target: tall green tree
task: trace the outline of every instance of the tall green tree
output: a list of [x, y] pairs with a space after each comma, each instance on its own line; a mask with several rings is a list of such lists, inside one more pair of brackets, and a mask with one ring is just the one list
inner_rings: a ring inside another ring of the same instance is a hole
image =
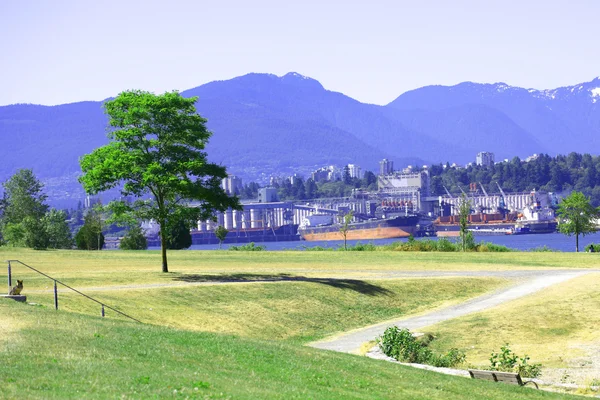
[[53, 209], [47, 212], [44, 218], [44, 223], [46, 231], [48, 235], [48, 247], [55, 249], [70, 249], [73, 245], [73, 240], [69, 226], [67, 222], [67, 215], [65, 211]]
[[43, 184], [38, 180], [30, 169], [21, 169], [5, 182], [3, 184], [4, 192], [3, 197], [0, 201], [0, 230], [5, 241], [14, 246], [24, 246], [38, 248], [44, 248], [47, 238], [42, 222], [48, 207], [45, 203], [47, 197], [43, 191]]
[[168, 272], [167, 256], [168, 226], [184, 221], [190, 226], [196, 221], [213, 218], [214, 211], [224, 211], [230, 208], [241, 209], [237, 197], [229, 197], [221, 187], [221, 182], [227, 175], [225, 167], [208, 162], [205, 146], [211, 134], [205, 126], [206, 120], [198, 115], [195, 108], [196, 98], [185, 98], [175, 91], [159, 95], [141, 91], [125, 91], [103, 105], [109, 118], [110, 134], [110, 143], [83, 157], [80, 162], [83, 174], [80, 180], [87, 193], [94, 194], [123, 184], [121, 192], [124, 196], [133, 196], [138, 199], [132, 203], [113, 201], [106, 206], [112, 211], [113, 220], [133, 217], [138, 220], [155, 220], [160, 228], [162, 271]]
[[471, 204], [466, 195], [463, 193], [459, 201], [458, 206], [459, 223], [460, 231], [461, 247], [463, 252], [467, 250], [467, 244], [470, 238], [469, 237], [470, 232], [468, 230], [468, 218], [471, 212]]
[[102, 222], [101, 215], [94, 210], [90, 210], [84, 217], [84, 223], [75, 236], [75, 242], [78, 249], [83, 250], [100, 250], [103, 248], [105, 240], [102, 230]]
[[575, 234], [576, 242], [576, 251], [579, 252], [579, 235], [584, 236], [588, 234], [596, 232], [595, 220], [599, 217], [600, 209], [591, 205], [590, 199], [580, 192], [574, 191], [560, 202], [558, 206], [557, 214], [560, 220], [559, 227], [559, 231], [569, 237]]

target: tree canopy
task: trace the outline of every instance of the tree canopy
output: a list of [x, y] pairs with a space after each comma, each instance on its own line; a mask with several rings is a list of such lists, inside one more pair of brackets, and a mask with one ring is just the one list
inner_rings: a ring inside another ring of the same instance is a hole
[[189, 229], [196, 221], [212, 218], [215, 211], [224, 211], [230, 208], [240, 208], [237, 197], [229, 197], [220, 186], [222, 179], [227, 176], [225, 167], [208, 162], [205, 146], [211, 134], [205, 126], [206, 120], [197, 114], [195, 107], [196, 98], [185, 98], [175, 91], [157, 95], [142, 91], [127, 91], [121, 93], [114, 99], [106, 102], [104, 107], [109, 119], [109, 143], [84, 156], [80, 162], [83, 173], [80, 181], [87, 193], [93, 194], [122, 185], [121, 192], [123, 196], [132, 196], [136, 198], [135, 202], [113, 201], [107, 205], [114, 221], [155, 220], [160, 228], [163, 272], [168, 272], [167, 257], [166, 253], [169, 228], [183, 221]]
[[47, 197], [43, 191], [43, 184], [38, 180], [30, 169], [21, 169], [5, 182], [3, 183], [4, 191], [3, 197], [0, 201], [0, 231], [4, 240], [13, 246], [24, 246], [36, 249], [44, 249], [48, 247], [48, 237], [44, 218], [48, 207], [45, 203]]
[[560, 202], [558, 207], [557, 214], [560, 220], [559, 227], [560, 232], [568, 236], [575, 235], [576, 241], [576, 251], [579, 252], [579, 235], [584, 236], [588, 234], [596, 232], [595, 220], [598, 216], [600, 211], [598, 208], [591, 206], [590, 199], [580, 192], [574, 191]]

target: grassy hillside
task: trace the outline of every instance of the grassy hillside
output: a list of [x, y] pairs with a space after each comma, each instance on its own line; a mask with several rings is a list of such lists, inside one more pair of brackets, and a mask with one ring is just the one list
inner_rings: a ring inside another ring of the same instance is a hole
[[2, 301], [0, 305], [0, 387], [0, 399], [26, 398], [30, 399], [77, 398], [133, 398], [272, 399], [385, 399], [561, 399], [567, 396], [512, 386], [443, 375], [350, 355], [333, 353], [279, 342], [249, 340], [209, 333], [199, 333], [97, 318]]
[[[492, 290], [504, 284], [505, 280], [486, 278], [454, 278], [371, 281], [340, 279], [307, 278], [301, 281], [265, 283], [214, 285], [174, 288], [136, 289], [86, 292], [110, 305], [117, 305], [119, 310], [147, 323], [193, 330], [235, 334], [246, 337], [282, 340], [304, 343], [349, 330], [459, 302]], [[100, 306], [76, 294], [59, 293], [60, 309], [100, 316]], [[28, 290], [28, 300], [49, 307], [53, 306], [52, 293], [32, 293]], [[110, 310], [106, 312], [109, 318], [119, 317]]]
[[452, 320], [427, 328], [439, 338], [433, 343], [440, 348], [457, 347], [465, 350], [470, 363], [478, 365], [489, 365], [488, 359], [492, 351], [498, 351], [503, 344], [510, 343], [513, 350], [519, 355], [529, 354], [532, 362], [544, 364], [542, 379], [555, 382], [574, 383], [581, 385], [600, 385], [600, 332], [597, 328], [600, 324], [600, 274], [591, 274], [562, 283], [535, 294], [497, 307], [493, 309]]
[[[553, 267], [568, 268], [600, 268], [600, 256], [588, 253], [534, 253], [522, 252], [500, 253], [437, 253], [380, 251], [372, 252], [315, 252], [293, 251], [254, 252], [212, 251], [169, 251], [169, 267], [172, 272], [168, 274], [160, 273], [160, 251], [38, 251], [0, 247], [0, 260], [19, 259], [60, 279], [67, 279], [77, 287], [153, 283], [170, 283], [179, 282], [190, 275], [208, 275], [207, 279], [214, 279], [216, 274], [225, 279], [234, 274], [272, 275], [285, 274], [299, 276], [325, 278], [334, 277], [355, 278], [385, 278], [385, 273], [396, 271], [429, 270], [495, 270], [532, 269]], [[25, 269], [14, 264], [14, 273], [23, 275], [27, 281], [36, 277]], [[6, 273], [4, 268], [0, 268], [0, 277]]]

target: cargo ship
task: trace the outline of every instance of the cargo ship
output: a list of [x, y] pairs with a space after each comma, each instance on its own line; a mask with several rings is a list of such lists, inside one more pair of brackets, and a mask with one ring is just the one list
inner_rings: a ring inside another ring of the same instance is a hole
[[[516, 234], [518, 235], [527, 234], [551, 233], [556, 232], [558, 223], [554, 215], [554, 211], [548, 207], [543, 208], [536, 204], [523, 208], [522, 212], [482, 214], [484, 213], [469, 215], [467, 229], [475, 235], [497, 235]], [[446, 217], [439, 217], [433, 224], [437, 236], [444, 237], [456, 237], [460, 235], [460, 216], [448, 216]]]
[[[372, 218], [349, 224], [346, 238], [349, 240], [365, 240], [398, 238], [407, 237], [416, 232], [416, 228], [419, 218], [417, 215], [405, 214], [403, 215], [394, 214], [383, 216], [380, 218]], [[344, 240], [344, 238], [340, 230], [341, 224], [334, 222], [334, 215], [321, 214], [317, 212], [303, 218], [298, 228], [298, 233], [304, 240], [313, 241]]]

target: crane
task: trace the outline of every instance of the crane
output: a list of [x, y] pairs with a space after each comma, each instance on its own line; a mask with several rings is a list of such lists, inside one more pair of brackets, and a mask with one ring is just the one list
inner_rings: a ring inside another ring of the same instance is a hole
[[485, 189], [482, 183], [480, 181], [479, 184], [480, 185], [485, 196], [487, 198], [489, 197], [488, 194]]
[[506, 195], [505, 193], [497, 181], [496, 182], [496, 183], [502, 195], [503, 203], [504, 203], [504, 207], [508, 207], [508, 205]]
[[453, 197], [449, 191], [446, 187], [445, 185], [442, 185], [444, 188], [446, 192], [449, 197], [449, 198], [453, 198]]

